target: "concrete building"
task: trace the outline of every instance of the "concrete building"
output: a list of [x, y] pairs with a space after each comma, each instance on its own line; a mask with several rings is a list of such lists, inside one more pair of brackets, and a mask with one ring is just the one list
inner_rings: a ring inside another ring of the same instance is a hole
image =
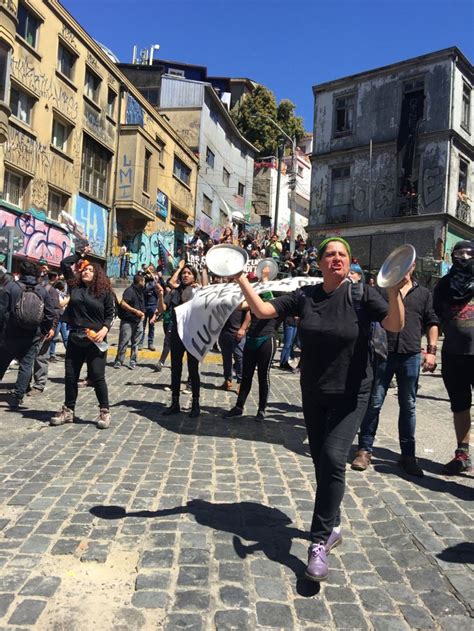
[[308, 230], [314, 240], [333, 234], [339, 234], [349, 238], [355, 255], [367, 269], [377, 269], [388, 253], [401, 243], [412, 243], [417, 249], [419, 271], [429, 277], [443, 273], [442, 261], [446, 260], [455, 241], [473, 235], [471, 200], [473, 193], [473, 129], [471, 96], [474, 77], [472, 63], [456, 48], [450, 48], [377, 69], [313, 86], [315, 99], [310, 218]]
[[[274, 228], [276, 211], [278, 205], [278, 224], [277, 231], [280, 236], [285, 236], [290, 227], [291, 203], [292, 156], [285, 156], [282, 160], [282, 165], [280, 181], [280, 189], [277, 203], [278, 160], [275, 156], [271, 156], [255, 163], [254, 180], [253, 210], [263, 228]], [[295, 223], [296, 235], [305, 235], [309, 216], [311, 176], [311, 164], [310, 157], [312, 146], [312, 133], [304, 137], [298, 144], [296, 166], [296, 190]]]
[[199, 158], [199, 168], [196, 198], [196, 211], [195, 226], [211, 237], [216, 238], [220, 235], [223, 227], [232, 221], [240, 223], [249, 221], [251, 212], [254, 158], [256, 150], [240, 133], [229, 114], [232, 101], [232, 85], [234, 85], [234, 104], [245, 91], [241, 80], [232, 81], [224, 78], [209, 78], [205, 67], [154, 60], [152, 64], [120, 64], [121, 69], [137, 87], [162, 113]]
[[[196, 158], [166, 120], [156, 112], [118, 69], [112, 54], [92, 39], [57, 0], [21, 0], [16, 9], [16, 32], [7, 71], [11, 76], [9, 107], [11, 111], [0, 167], [0, 227], [16, 227], [16, 258], [46, 259], [54, 267], [71, 251], [71, 240], [66, 231], [58, 222], [63, 209], [81, 225], [93, 248], [93, 256], [104, 264], [108, 261], [108, 275], [119, 275], [118, 247], [126, 242], [131, 250], [131, 273], [143, 262], [158, 262], [157, 238], [173, 252], [176, 229], [189, 232], [193, 223], [197, 166]], [[186, 167], [179, 171], [187, 174], [184, 180], [174, 175], [177, 160]], [[11, 3], [1, 3], [0, 17], [4, 15], [3, 8]], [[3, 32], [0, 19], [0, 40]]]
[[[0, 5], [0, 143], [4, 143], [8, 136], [8, 120], [11, 113], [9, 105], [10, 99], [10, 77], [11, 55], [15, 45], [15, 39], [17, 28], [23, 31], [23, 12], [17, 18], [18, 8], [16, 1], [12, 0], [4, 0]], [[22, 22], [20, 26], [19, 21]]]

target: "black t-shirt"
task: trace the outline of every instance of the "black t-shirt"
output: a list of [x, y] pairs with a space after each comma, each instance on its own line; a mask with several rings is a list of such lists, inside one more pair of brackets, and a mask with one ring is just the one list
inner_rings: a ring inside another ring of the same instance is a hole
[[[142, 312], [145, 312], [145, 302], [143, 289], [137, 286], [131, 285], [124, 292], [122, 298], [129, 306]], [[136, 323], [140, 321], [139, 317], [131, 312], [121, 307], [119, 312], [121, 321], [132, 323]]]
[[175, 307], [176, 307], [192, 299], [194, 292], [194, 288], [188, 284], [188, 286], [180, 285], [178, 288], [174, 289], [169, 293], [165, 295], [164, 302], [167, 308], [171, 313], [171, 320], [173, 324], [173, 329], [176, 330], [176, 322]]
[[462, 355], [474, 355], [474, 298], [468, 299], [458, 302], [453, 300], [449, 288], [449, 276], [445, 276], [438, 282], [434, 292], [434, 308], [441, 321], [444, 334], [444, 341], [442, 351], [443, 354]]
[[[367, 335], [359, 325], [359, 320], [350, 299], [350, 284], [344, 283], [333, 292], [325, 293], [322, 283], [312, 286], [307, 286], [277, 298], [271, 301], [280, 317], [286, 317], [291, 315], [300, 317], [298, 329], [301, 345], [301, 386], [321, 395], [355, 395], [372, 380], [373, 375], [369, 359]], [[365, 310], [367, 319], [371, 321], [382, 321], [388, 313], [388, 304], [373, 287], [365, 286], [360, 307]]]
[[281, 318], [261, 319], [257, 318], [252, 312], [251, 317], [251, 322], [249, 327], [247, 331], [247, 338], [254, 338], [266, 336], [275, 336], [276, 330], [281, 322]]
[[229, 334], [236, 335], [239, 329], [241, 328], [246, 312], [240, 309], [236, 309], [229, 317], [225, 323], [222, 329], [221, 334]]

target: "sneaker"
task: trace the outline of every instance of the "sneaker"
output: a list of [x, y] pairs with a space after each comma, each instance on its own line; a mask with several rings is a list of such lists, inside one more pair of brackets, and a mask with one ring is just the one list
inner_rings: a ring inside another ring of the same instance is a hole
[[[123, 366], [122, 365], [120, 361], [115, 361], [113, 365], [113, 368], [115, 369], [119, 369]], [[85, 381], [87, 381], [86, 379]]]
[[257, 413], [254, 418], [255, 421], [264, 421], [265, 419], [265, 411], [263, 410], [258, 410]]
[[464, 473], [468, 473], [472, 471], [472, 462], [470, 456], [468, 452], [462, 449], [456, 449], [454, 458], [445, 465], [444, 466], [442, 471], [443, 475], [458, 475]]
[[308, 563], [305, 572], [305, 577], [312, 581], [320, 582], [326, 580], [329, 573], [326, 552], [326, 548], [324, 543], [313, 543], [308, 550]]
[[182, 392], [188, 394], [192, 392], [192, 387], [190, 383], [189, 382], [182, 388]]
[[148, 345], [148, 350], [152, 351], [156, 351], [156, 347], [152, 345]]
[[136, 366], [136, 363], [134, 362], [130, 362], [128, 366], [129, 369], [131, 370], [135, 370]]
[[325, 544], [326, 554], [329, 554], [331, 550], [341, 544], [343, 540], [342, 533], [340, 529], [337, 530], [333, 529], [328, 539]]
[[163, 363], [160, 361], [159, 360], [155, 367], [155, 371], [157, 372], [161, 372], [163, 367]]
[[231, 410], [225, 413], [224, 413], [223, 417], [225, 418], [229, 418], [238, 417], [243, 415], [243, 409], [236, 406], [234, 406]]
[[371, 462], [371, 452], [363, 449], [358, 449], [355, 457], [351, 464], [351, 469], [359, 471], [364, 471], [370, 466]]
[[228, 379], [225, 379], [224, 383], [218, 388], [227, 391], [231, 391], [232, 389], [232, 380]]
[[43, 391], [45, 390], [34, 387], [26, 393], [28, 397], [33, 397], [41, 395], [45, 392]]
[[409, 475], [417, 477], [423, 477], [424, 473], [422, 469], [418, 465], [416, 457], [412, 456], [401, 455], [401, 456], [398, 462], [399, 466]]
[[101, 429], [105, 429], [109, 428], [111, 421], [111, 417], [110, 412], [109, 410], [105, 408], [101, 408], [99, 414], [99, 418], [97, 422], [97, 428]]
[[57, 426], [68, 423], [74, 423], [74, 411], [63, 405], [53, 418], [49, 421], [51, 426]]

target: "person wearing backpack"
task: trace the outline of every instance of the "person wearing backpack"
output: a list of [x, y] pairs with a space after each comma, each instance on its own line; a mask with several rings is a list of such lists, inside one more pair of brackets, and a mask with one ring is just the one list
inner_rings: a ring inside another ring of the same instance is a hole
[[99, 404], [99, 417], [96, 424], [99, 429], [107, 429], [111, 422], [107, 384], [105, 378], [105, 371], [107, 351], [106, 337], [112, 325], [114, 317], [114, 300], [110, 281], [101, 267], [85, 258], [91, 247], [86, 245], [82, 253], [77, 252], [61, 261], [61, 269], [70, 289], [70, 299], [63, 317], [70, 327], [65, 362], [65, 401], [55, 416], [51, 419], [50, 424], [56, 426], [74, 422], [75, 407], [78, 394], [78, 382], [82, 366], [86, 363], [88, 378], [93, 384]]
[[42, 343], [46, 340], [50, 340], [54, 335], [56, 316], [51, 298], [48, 292], [39, 281], [40, 272], [38, 267], [33, 261], [25, 260], [20, 265], [20, 271], [19, 280], [9, 283], [0, 297], [0, 319], [7, 317], [7, 321], [3, 345], [0, 354], [0, 382], [12, 360], [15, 359], [19, 362], [17, 379], [14, 390], [9, 399], [8, 403], [11, 409], [17, 409], [22, 403], [30, 382], [35, 358]]
[[[415, 452], [416, 402], [420, 367], [426, 372], [433, 372], [436, 366], [436, 356], [439, 320], [434, 310], [431, 293], [427, 288], [420, 286], [413, 277], [415, 264], [407, 275], [407, 284], [400, 290], [405, 308], [405, 328], [398, 333], [387, 332], [388, 344], [388, 359], [378, 362], [372, 393], [368, 408], [361, 425], [357, 452], [351, 466], [352, 470], [365, 471], [370, 465], [375, 437], [378, 427], [380, 412], [393, 376], [395, 375], [398, 387], [399, 415], [398, 422], [400, 449], [399, 465], [407, 474], [419, 477], [424, 475], [417, 462]], [[421, 349], [421, 337], [425, 333], [428, 341], [427, 352], [422, 360]]]

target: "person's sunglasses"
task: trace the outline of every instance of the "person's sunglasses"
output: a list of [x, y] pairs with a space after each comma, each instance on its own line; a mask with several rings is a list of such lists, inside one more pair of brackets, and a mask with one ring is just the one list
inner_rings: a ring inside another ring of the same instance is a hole
[[465, 259], [465, 260], [469, 259], [474, 258], [474, 249], [470, 248], [463, 248], [455, 251], [452, 256], [455, 258], [460, 259]]

